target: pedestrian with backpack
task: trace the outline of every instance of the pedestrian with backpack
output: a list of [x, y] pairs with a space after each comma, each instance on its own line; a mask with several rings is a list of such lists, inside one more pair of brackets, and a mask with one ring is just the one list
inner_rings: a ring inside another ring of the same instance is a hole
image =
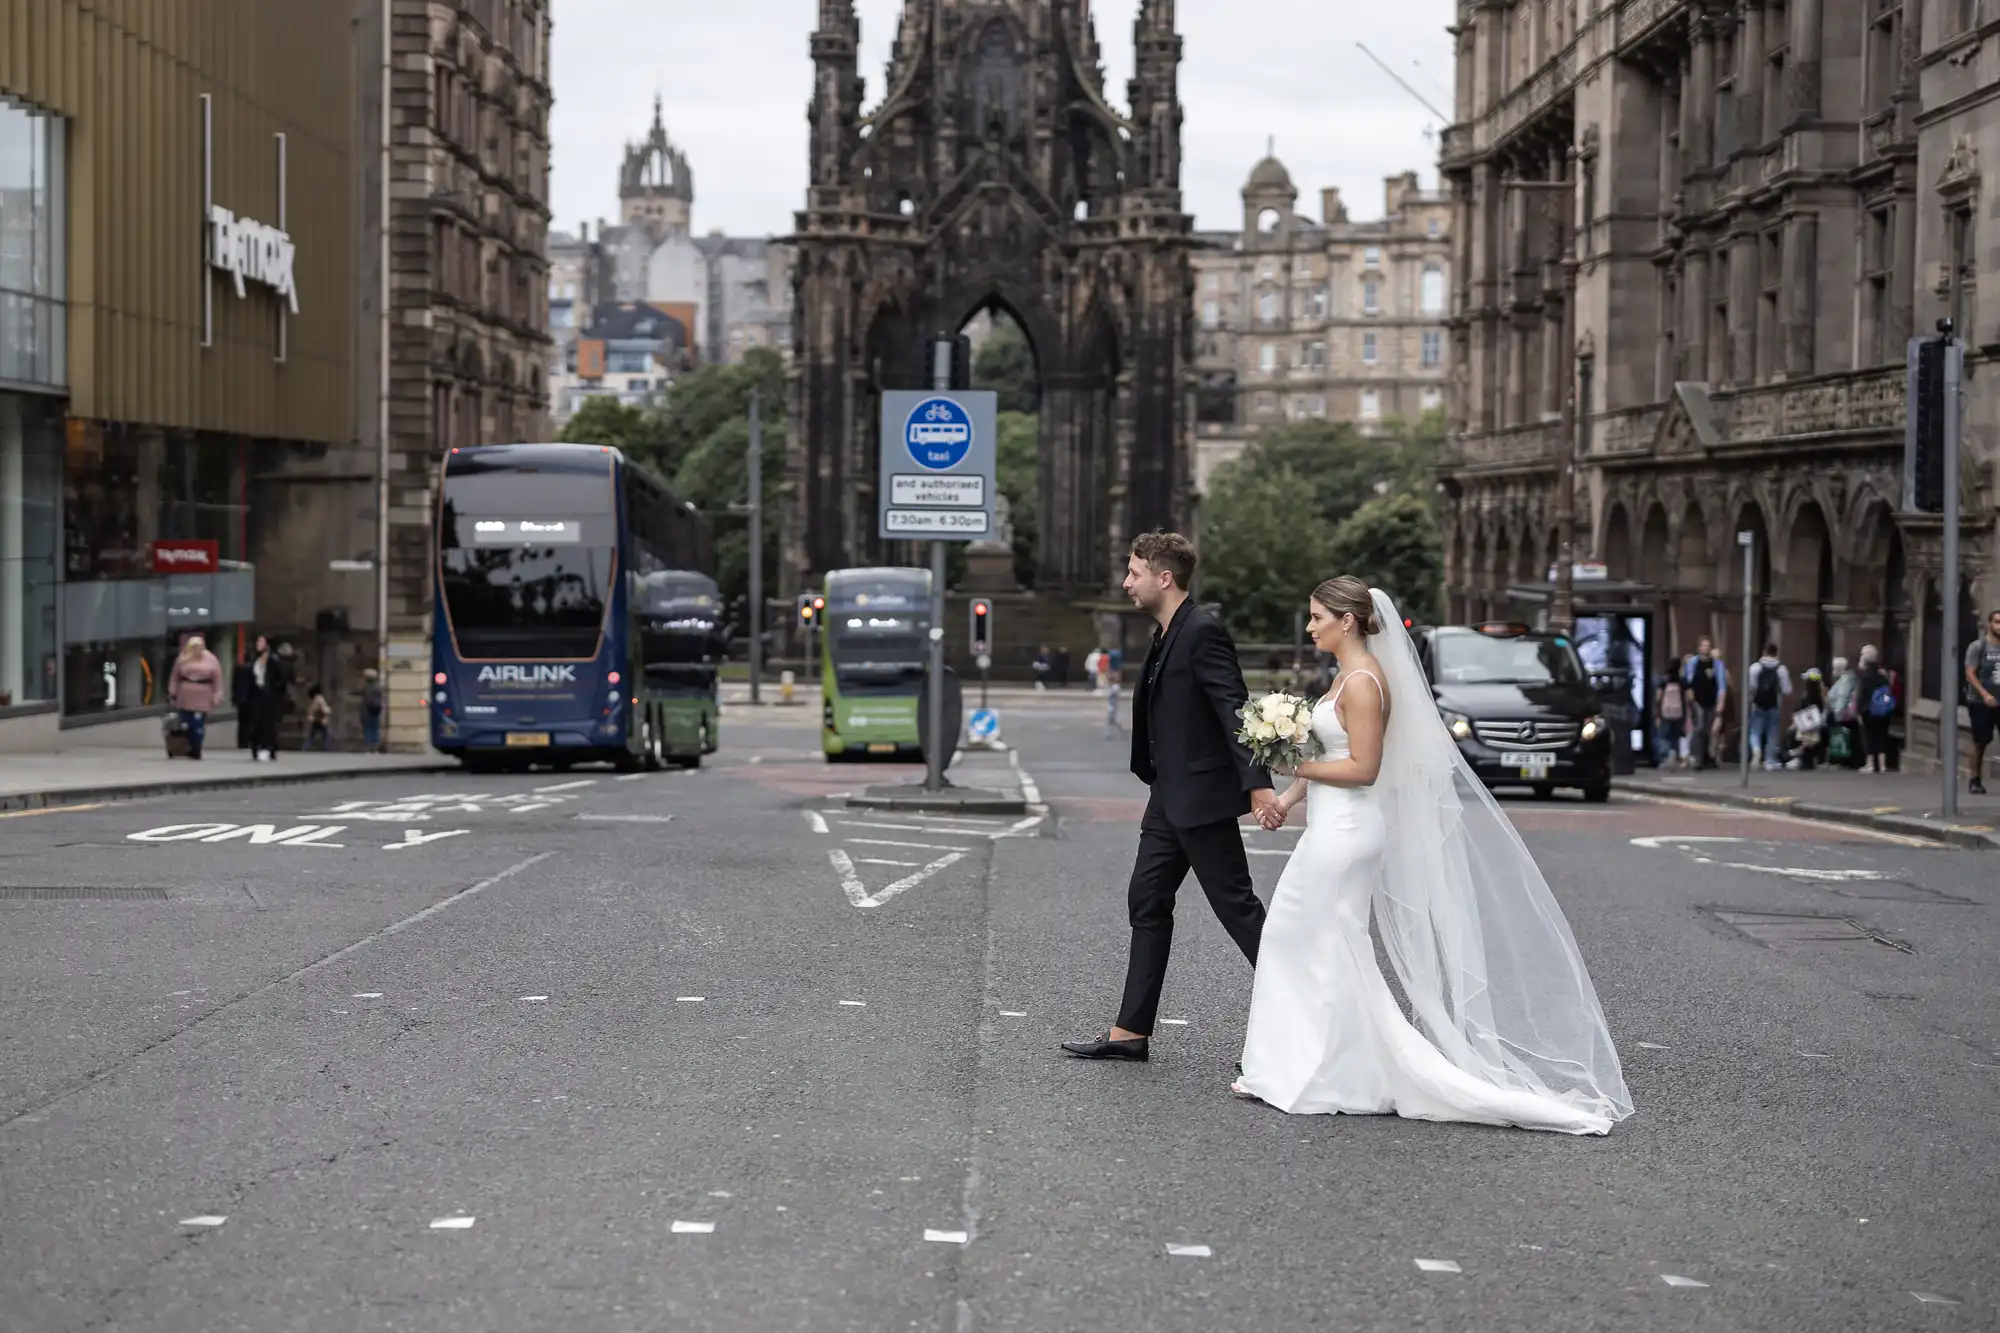
[[1890, 726], [1898, 706], [1892, 674], [1883, 668], [1879, 659], [1879, 650], [1873, 645], [1867, 645], [1861, 650], [1856, 685], [1856, 702], [1859, 709], [1866, 767], [1877, 773], [1884, 771], [1884, 757], [1888, 750]]
[[1678, 677], [1669, 675], [1661, 678], [1655, 701], [1656, 728], [1655, 733], [1656, 767], [1679, 768], [1685, 766], [1687, 759], [1685, 688]]
[[1783, 699], [1793, 691], [1788, 669], [1778, 660], [1776, 643], [1767, 643], [1763, 656], [1750, 666], [1748, 683], [1751, 694], [1750, 729], [1748, 739], [1753, 764], [1761, 761], [1766, 771], [1777, 771], [1783, 767], [1781, 728]]
[[1681, 679], [1685, 687], [1686, 715], [1685, 727], [1691, 742], [1692, 760], [1698, 770], [1717, 768], [1728, 698], [1728, 675], [1726, 666], [1714, 652], [1712, 639], [1704, 634], [1698, 640], [1696, 653], [1685, 661]]

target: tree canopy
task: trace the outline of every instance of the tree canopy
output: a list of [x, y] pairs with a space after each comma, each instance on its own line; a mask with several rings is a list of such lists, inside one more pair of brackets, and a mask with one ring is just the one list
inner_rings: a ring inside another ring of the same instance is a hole
[[1016, 323], [1009, 317], [996, 317], [995, 326], [975, 357], [972, 373], [972, 388], [996, 390], [1000, 412], [1034, 413], [1039, 411], [1040, 390], [1038, 369], [1032, 347]]
[[1434, 508], [1434, 460], [1445, 429], [1443, 413], [1434, 412], [1411, 424], [1393, 420], [1371, 437], [1347, 422], [1290, 423], [1258, 434], [1240, 457], [1216, 468], [1204, 506], [1202, 553], [1204, 599], [1219, 603], [1235, 634], [1249, 641], [1284, 641], [1292, 637], [1294, 613], [1317, 582], [1335, 573], [1352, 572], [1387, 590], [1412, 616], [1433, 617], [1442, 601], [1442, 543]]

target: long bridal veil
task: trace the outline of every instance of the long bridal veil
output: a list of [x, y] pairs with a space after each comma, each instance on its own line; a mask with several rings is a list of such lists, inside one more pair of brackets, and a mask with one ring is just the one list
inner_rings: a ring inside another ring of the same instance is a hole
[[1387, 952], [1412, 1007], [1415, 1023], [1455, 1066], [1499, 1086], [1552, 1097], [1578, 1109], [1619, 1121], [1634, 1112], [1618, 1057], [1582, 956], [1547, 882], [1513, 826], [1459, 751], [1438, 714], [1417, 651], [1391, 599], [1378, 588], [1371, 593], [1383, 629], [1372, 640], [1392, 703], [1377, 790], [1390, 831], [1382, 875], [1371, 906]]

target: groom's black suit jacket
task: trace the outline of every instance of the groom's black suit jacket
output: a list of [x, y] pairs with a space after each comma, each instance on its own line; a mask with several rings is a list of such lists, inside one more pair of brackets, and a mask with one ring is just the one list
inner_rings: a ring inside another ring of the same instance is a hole
[[1173, 826], [1183, 828], [1238, 819], [1252, 808], [1248, 793], [1272, 785], [1268, 774], [1235, 739], [1247, 694], [1232, 638], [1215, 617], [1189, 603], [1184, 601], [1164, 633], [1156, 629], [1134, 699], [1131, 764], [1133, 773], [1153, 788], [1153, 803]]

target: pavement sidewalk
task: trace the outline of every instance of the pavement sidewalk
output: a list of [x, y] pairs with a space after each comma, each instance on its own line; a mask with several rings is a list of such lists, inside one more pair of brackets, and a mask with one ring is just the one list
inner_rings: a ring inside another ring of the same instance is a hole
[[1747, 789], [1737, 767], [1697, 772], [1647, 769], [1615, 781], [1616, 790], [1755, 809], [1779, 809], [1792, 815], [1932, 839], [1967, 848], [2000, 850], [2000, 796], [1968, 795], [1960, 779], [1958, 818], [1948, 820], [1941, 815], [1942, 775], [1895, 772], [1876, 773], [1838, 768], [1771, 772], [1753, 769]]
[[162, 749], [147, 749], [80, 746], [56, 753], [0, 754], [0, 811], [16, 811], [51, 806], [139, 799], [170, 794], [255, 788], [381, 775], [456, 769], [436, 753], [377, 755], [359, 753], [283, 751], [274, 762], [252, 763], [247, 751], [210, 749], [201, 761], [167, 758]]

